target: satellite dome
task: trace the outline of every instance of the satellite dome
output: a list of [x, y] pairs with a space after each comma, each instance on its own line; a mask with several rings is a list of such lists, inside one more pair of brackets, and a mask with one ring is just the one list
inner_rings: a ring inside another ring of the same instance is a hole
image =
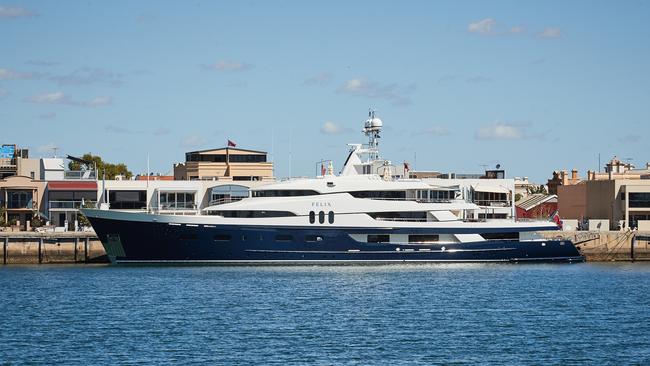
[[383, 122], [378, 118], [373, 118], [369, 121], [371, 122], [371, 126], [376, 128], [377, 127], [383, 127]]

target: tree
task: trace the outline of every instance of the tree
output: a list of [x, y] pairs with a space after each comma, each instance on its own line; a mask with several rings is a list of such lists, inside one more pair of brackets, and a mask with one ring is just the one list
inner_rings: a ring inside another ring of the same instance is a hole
[[[78, 224], [82, 227], [90, 227], [91, 225], [89, 221], [86, 216], [79, 212], [77, 218]], [[95, 208], [95, 203], [86, 201], [83, 206], [82, 208]]]
[[112, 163], [104, 162], [100, 156], [92, 155], [91, 153], [87, 153], [82, 156], [83, 160], [90, 162], [90, 164], [85, 164], [75, 161], [70, 161], [68, 165], [70, 170], [92, 169], [96, 166], [98, 171], [98, 178], [102, 178], [104, 173], [107, 179], [114, 179], [116, 175], [123, 175], [128, 179], [132, 177], [132, 172], [128, 170], [127, 166], [123, 163], [112, 164]]
[[7, 225], [7, 221], [5, 220], [6, 216], [6, 209], [4, 206], [0, 206], [0, 227], [8, 226]]
[[548, 194], [548, 193], [545, 186], [543, 185], [539, 185], [541, 186], [532, 186], [527, 188], [528, 193], [531, 194]]

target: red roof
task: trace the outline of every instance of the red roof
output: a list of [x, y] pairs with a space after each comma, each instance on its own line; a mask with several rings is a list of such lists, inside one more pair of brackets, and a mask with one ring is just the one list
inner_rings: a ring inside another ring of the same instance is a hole
[[97, 181], [50, 181], [47, 185], [48, 189], [54, 191], [97, 191]]

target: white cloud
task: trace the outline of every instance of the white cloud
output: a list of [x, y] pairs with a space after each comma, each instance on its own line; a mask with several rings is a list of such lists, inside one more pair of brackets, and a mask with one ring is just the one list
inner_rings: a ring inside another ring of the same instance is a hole
[[40, 94], [29, 97], [24, 100], [31, 103], [44, 104], [66, 104], [70, 102], [69, 98], [62, 92], [58, 91], [60, 92], [46, 93]]
[[470, 24], [468, 26], [468, 31], [473, 33], [486, 34], [491, 34], [495, 31], [492, 29], [496, 26], [496, 22], [493, 18], [486, 18]]
[[251, 69], [254, 66], [243, 62], [236, 62], [221, 60], [213, 64], [203, 66], [208, 69], [212, 69], [220, 71], [242, 71]]
[[411, 84], [407, 86], [402, 86], [396, 83], [382, 84], [360, 78], [355, 78], [349, 80], [337, 90], [339, 92], [362, 96], [370, 98], [384, 99], [389, 101], [395, 105], [406, 105], [411, 103], [409, 96], [416, 88], [416, 84]]
[[30, 17], [35, 15], [35, 13], [27, 9], [21, 7], [9, 6], [4, 6], [0, 5], [0, 18], [11, 18]]
[[328, 121], [323, 124], [321, 128], [321, 132], [324, 134], [330, 134], [328, 135], [338, 134], [344, 131], [342, 127], [337, 124], [333, 122]]
[[519, 127], [510, 124], [497, 122], [497, 123], [479, 128], [476, 133], [475, 137], [480, 140], [517, 140], [521, 139], [525, 136], [522, 131]]
[[27, 79], [32, 77], [32, 75], [28, 73], [23, 73], [5, 68], [0, 68], [0, 80], [4, 80], [23, 79]]
[[26, 102], [38, 104], [55, 104], [76, 106], [89, 107], [93, 107], [106, 106], [112, 104], [112, 98], [107, 96], [99, 96], [86, 101], [77, 101], [72, 99], [64, 93], [60, 91], [56, 92], [40, 94], [25, 98], [24, 101]]
[[180, 147], [187, 148], [193, 148], [201, 146], [206, 144], [207, 140], [203, 137], [198, 135], [192, 135], [186, 137], [182, 139], [180, 143]]
[[556, 27], [546, 27], [538, 36], [541, 38], [558, 38], [562, 36], [560, 28]]
[[51, 76], [49, 79], [61, 85], [89, 85], [97, 83], [103, 83], [115, 86], [119, 86], [123, 84], [123, 75], [99, 68], [93, 68], [83, 67], [75, 70], [65, 75], [59, 75]]
[[108, 96], [98, 96], [88, 101], [82, 102], [80, 102], [80, 106], [81, 105], [89, 107], [95, 107], [104, 106], [112, 104], [112, 98]]

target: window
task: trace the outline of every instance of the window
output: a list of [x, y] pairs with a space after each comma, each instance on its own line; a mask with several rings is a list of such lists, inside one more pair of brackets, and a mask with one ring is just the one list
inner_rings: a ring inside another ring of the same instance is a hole
[[333, 224], [334, 222], [334, 213], [333, 211], [329, 211], [328, 216], [328, 220], [329, 224]]
[[147, 207], [146, 199], [147, 196], [146, 191], [142, 190], [124, 191], [120, 191], [111, 190], [109, 193], [109, 201], [111, 209], [142, 209]]
[[367, 242], [370, 243], [386, 243], [390, 242], [390, 235], [386, 234], [372, 234], [367, 236]]
[[305, 237], [305, 241], [308, 242], [318, 242], [323, 241], [323, 237], [322, 236], [314, 235], [306, 235]]
[[281, 235], [277, 235], [275, 239], [276, 241], [285, 242], [289, 242], [293, 241], [293, 236], [284, 234], [279, 234]]
[[216, 234], [218, 235], [214, 235], [214, 241], [229, 241], [231, 240], [231, 236], [227, 234]]
[[181, 233], [180, 238], [180, 240], [196, 240], [198, 239], [198, 235], [195, 233]]
[[209, 211], [209, 215], [216, 215], [231, 218], [262, 218], [281, 217], [285, 217], [296, 216], [294, 213], [286, 211], [253, 211], [240, 210], [236, 211]]
[[630, 194], [629, 192], [629, 207], [636, 207], [634, 208], [642, 207], [647, 208], [645, 207], [650, 207], [650, 193], [631, 192]]
[[406, 191], [356, 191], [354, 192], [349, 192], [353, 197], [358, 198], [380, 199], [395, 200], [406, 200]]
[[160, 195], [160, 203], [159, 205], [161, 209], [173, 210], [176, 209], [195, 209], [195, 193], [175, 192], [161, 192]]
[[309, 220], [310, 224], [314, 224], [315, 222], [315, 213], [314, 211], [310, 211], [309, 214]]
[[416, 234], [412, 235], [409, 235], [409, 243], [427, 243], [438, 242], [439, 240], [439, 235], [437, 234]]
[[322, 224], [325, 222], [325, 215], [324, 211], [320, 211], [319, 214], [319, 223]]
[[383, 220], [406, 221], [426, 221], [427, 215], [427, 211], [406, 211], [402, 212], [379, 212], [369, 213], [367, 214], [376, 220]]
[[33, 193], [30, 191], [23, 191], [11, 192], [11, 191], [7, 193], [8, 195], [8, 208], [33, 208], [33, 203], [32, 201], [33, 197]]
[[505, 213], [488, 213], [487, 215], [484, 213], [479, 213], [478, 215], [479, 219], [507, 219], [507, 214]]
[[310, 190], [259, 190], [251, 192], [253, 197], [285, 197], [300, 196], [304, 196], [319, 195], [318, 191]]

